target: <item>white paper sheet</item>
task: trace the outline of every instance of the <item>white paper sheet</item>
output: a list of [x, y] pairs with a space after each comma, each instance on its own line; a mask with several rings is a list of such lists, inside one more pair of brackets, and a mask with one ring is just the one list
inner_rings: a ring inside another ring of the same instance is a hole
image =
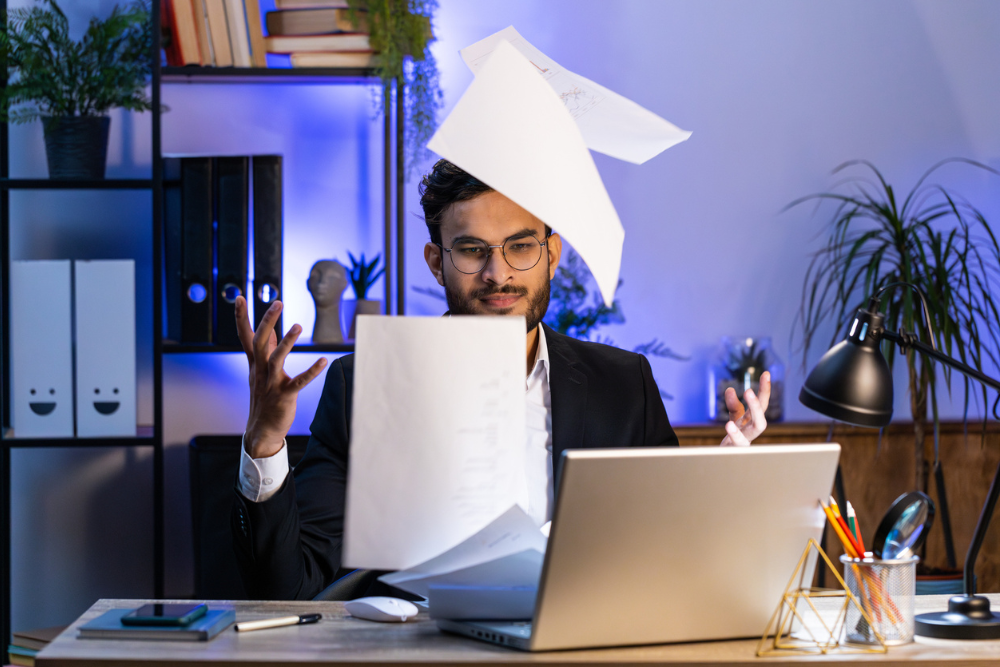
[[511, 26], [462, 50], [461, 55], [471, 70], [477, 74], [500, 41], [507, 41], [526, 57], [558, 94], [577, 123], [588, 148], [636, 164], [642, 164], [668, 148], [689, 138], [692, 132], [683, 130], [636, 103], [582, 76], [566, 70], [523, 38], [515, 28]]
[[467, 90], [428, 144], [429, 148], [489, 185], [549, 225], [570, 242], [589, 267], [606, 303], [612, 304], [620, 270], [624, 230], [579, 129], [557, 92], [538, 73], [538, 68], [506, 41], [499, 41]]
[[[520, 506], [513, 506], [475, 534], [452, 548], [426, 561], [402, 571], [383, 575], [380, 580], [418, 595], [427, 596], [428, 586], [433, 582], [469, 585], [515, 586], [532, 585], [537, 582], [541, 567], [541, 554], [545, 551], [547, 539]], [[540, 555], [532, 561], [532, 556], [509, 557], [528, 552]]]
[[525, 320], [518, 317], [490, 317], [432, 318], [359, 316], [358, 321], [354, 379], [352, 431], [345, 525], [344, 566], [396, 570], [412, 567], [446, 551], [478, 531], [516, 503], [527, 504], [524, 463], [525, 413], [524, 369]]

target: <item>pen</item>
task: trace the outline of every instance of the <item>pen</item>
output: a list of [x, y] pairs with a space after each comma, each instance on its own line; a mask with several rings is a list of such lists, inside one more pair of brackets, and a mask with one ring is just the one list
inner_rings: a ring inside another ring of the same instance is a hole
[[288, 616], [237, 623], [234, 627], [235, 631], [242, 632], [285, 626], [316, 623], [321, 619], [322, 615], [318, 613], [293, 616]]

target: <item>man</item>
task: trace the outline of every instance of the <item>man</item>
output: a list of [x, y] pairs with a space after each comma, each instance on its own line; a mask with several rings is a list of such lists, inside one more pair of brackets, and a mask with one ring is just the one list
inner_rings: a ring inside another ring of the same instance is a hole
[[[450, 314], [516, 315], [526, 317], [527, 475], [529, 497], [527, 513], [540, 525], [549, 519], [556, 479], [553, 465], [566, 448], [678, 445], [647, 361], [642, 355], [562, 336], [541, 324], [549, 299], [549, 286], [561, 255], [561, 238], [523, 208], [449, 162], [441, 159], [421, 182], [421, 201], [431, 239], [423, 252], [429, 269], [446, 292]], [[290, 476], [283, 441], [293, 421], [298, 391], [318, 376], [327, 363], [323, 358], [293, 379], [283, 371], [283, 362], [302, 330], [297, 324], [277, 343], [273, 328], [282, 307], [277, 301], [264, 316], [256, 333], [251, 330], [244, 299], [236, 300], [237, 327], [250, 364], [251, 399], [234, 514], [235, 547], [248, 593], [254, 598], [310, 599], [338, 577], [342, 543], [354, 362], [352, 354], [336, 360], [327, 375], [306, 454]], [[746, 445], [764, 430], [770, 378], [762, 378], [760, 400], [749, 390], [745, 397], [750, 410], [744, 413], [734, 391], [725, 396], [732, 415], [723, 444]]]

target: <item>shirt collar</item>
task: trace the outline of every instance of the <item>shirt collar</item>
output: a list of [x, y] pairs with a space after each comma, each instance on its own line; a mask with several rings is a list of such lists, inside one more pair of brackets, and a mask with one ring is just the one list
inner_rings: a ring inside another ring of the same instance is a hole
[[537, 327], [538, 331], [538, 343], [535, 360], [532, 370], [528, 377], [530, 377], [540, 372], [539, 369], [540, 365], [544, 369], [547, 381], [549, 379], [550, 373], [550, 363], [545, 334], [543, 326], [539, 323]]

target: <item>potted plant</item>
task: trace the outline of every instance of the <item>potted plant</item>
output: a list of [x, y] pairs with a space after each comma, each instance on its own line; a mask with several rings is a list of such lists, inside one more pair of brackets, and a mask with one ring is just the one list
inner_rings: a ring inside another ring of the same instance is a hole
[[153, 109], [146, 88], [151, 71], [152, 41], [149, 0], [138, 0], [122, 7], [116, 5], [106, 19], [93, 18], [79, 41], [71, 39], [69, 21], [56, 0], [39, 0], [33, 7], [7, 10], [5, 24], [0, 30], [0, 54], [7, 61], [7, 86], [0, 89], [0, 115], [4, 121], [22, 124], [40, 118], [43, 125], [49, 174], [53, 179], [100, 179], [104, 177], [110, 119], [107, 114], [110, 109], [121, 108], [139, 112]]
[[[861, 159], [840, 165], [833, 174], [852, 169], [856, 174], [841, 183], [837, 191], [817, 193], [792, 202], [785, 210], [806, 202], [833, 203], [826, 245], [814, 254], [805, 278], [797, 326], [802, 329], [803, 364], [818, 332], [827, 323], [835, 325], [830, 345], [842, 339], [848, 324], [870, 296], [883, 287], [902, 282], [917, 286], [926, 296], [936, 347], [981, 371], [986, 358], [995, 364], [1000, 358], [1000, 318], [994, 291], [999, 287], [1000, 247], [982, 212], [952, 190], [928, 181], [930, 176], [944, 165], [961, 164], [999, 174], [988, 166], [970, 160], [954, 158], [939, 162], [922, 175], [902, 200], [874, 165]], [[936, 434], [939, 426], [937, 363], [909, 349], [905, 357], [909, 379], [910, 407], [914, 430], [915, 465], [914, 480], [916, 489], [927, 490], [925, 442], [927, 411], [929, 405]], [[929, 342], [918, 297], [912, 289], [899, 287], [885, 293], [882, 299], [886, 329], [904, 328]], [[895, 357], [895, 345], [882, 348], [891, 368]], [[970, 396], [969, 381], [964, 382], [966, 415]], [[932, 460], [938, 464], [937, 437]], [[950, 381], [949, 369], [942, 367], [945, 380]], [[986, 409], [986, 393], [983, 387], [982, 398]]]
[[425, 157], [425, 145], [436, 129], [436, 115], [443, 102], [436, 62], [429, 48], [433, 35], [431, 27], [436, 0], [348, 0], [352, 23], [356, 26], [360, 25], [358, 11], [365, 11], [369, 28], [369, 42], [376, 55], [376, 74], [382, 82], [382, 104], [378, 105], [384, 112], [395, 81], [397, 95], [402, 91], [405, 120], [404, 145], [406, 175]]
[[347, 333], [346, 338], [354, 341], [356, 332], [356, 319], [358, 315], [382, 314], [382, 302], [378, 300], [367, 300], [367, 292], [372, 286], [384, 273], [384, 268], [377, 268], [381, 258], [378, 253], [370, 263], [366, 262], [364, 254], [358, 259], [348, 252], [351, 266], [348, 270], [348, 277], [355, 294], [355, 301], [343, 300], [342, 323]]

